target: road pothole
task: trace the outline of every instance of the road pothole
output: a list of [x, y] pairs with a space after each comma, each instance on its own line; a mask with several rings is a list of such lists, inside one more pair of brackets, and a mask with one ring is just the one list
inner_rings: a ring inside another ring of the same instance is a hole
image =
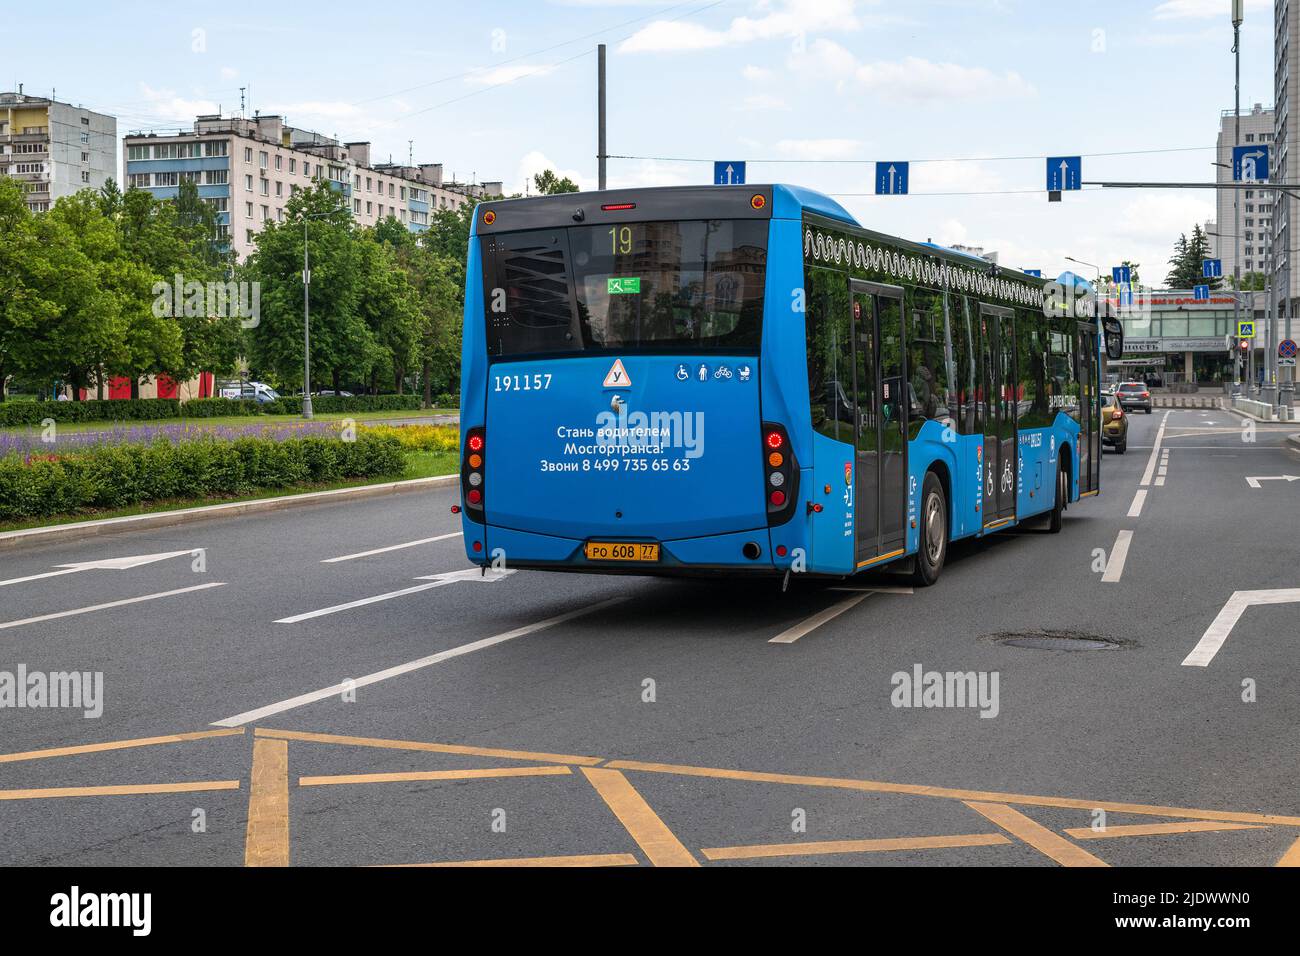
[[1028, 630], [1020, 631], [999, 632], [981, 637], [981, 641], [1020, 648], [1075, 652], [1117, 650], [1135, 646], [1135, 642], [1124, 641], [1084, 632], [1064, 630]]

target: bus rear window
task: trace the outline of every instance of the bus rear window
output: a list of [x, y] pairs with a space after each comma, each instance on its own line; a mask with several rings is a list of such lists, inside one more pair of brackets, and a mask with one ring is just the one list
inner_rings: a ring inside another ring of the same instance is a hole
[[542, 353], [624, 351], [684, 352], [717, 351], [756, 353], [760, 344], [768, 223], [762, 220], [701, 220], [581, 226], [498, 234], [482, 238], [488, 349], [491, 356], [510, 357]]

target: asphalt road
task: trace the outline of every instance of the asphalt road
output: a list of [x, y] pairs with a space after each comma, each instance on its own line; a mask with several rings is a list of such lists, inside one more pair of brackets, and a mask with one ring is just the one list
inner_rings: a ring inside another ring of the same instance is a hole
[[[0, 672], [102, 671], [103, 715], [70, 708], [0, 708], [0, 864], [389, 864], [575, 857], [577, 862], [941, 865], [1270, 865], [1300, 856], [1300, 768], [1297, 604], [1247, 595], [1232, 626], [1213, 627], [1234, 593], [1300, 589], [1296, 557], [1300, 482], [1245, 480], [1300, 473], [1300, 457], [1280, 427], [1259, 426], [1250, 442], [1237, 415], [1209, 409], [1134, 416], [1127, 455], [1105, 454], [1102, 494], [1071, 507], [1060, 537], [1033, 526], [954, 547], [940, 584], [911, 594], [887, 575], [831, 586], [705, 583], [534, 573], [436, 578], [466, 569], [449, 489], [204, 522], [8, 552], [0, 557]], [[996, 707], [895, 707], [893, 675], [916, 669], [997, 676]], [[997, 635], [1046, 632], [1093, 639], [1099, 650], [1055, 650], [1005, 644]], [[186, 551], [136, 568], [60, 569], [65, 564]]]

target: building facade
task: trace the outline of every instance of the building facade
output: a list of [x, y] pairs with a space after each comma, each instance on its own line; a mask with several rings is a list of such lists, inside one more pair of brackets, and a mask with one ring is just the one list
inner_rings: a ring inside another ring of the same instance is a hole
[[219, 232], [242, 262], [255, 248], [255, 236], [268, 221], [282, 221], [287, 200], [298, 190], [322, 181], [335, 190], [360, 226], [372, 226], [392, 216], [414, 233], [427, 230], [431, 214], [442, 209], [458, 209], [472, 200], [501, 194], [501, 182], [466, 184], [444, 181], [440, 163], [416, 166], [372, 165], [368, 142], [342, 142], [312, 131], [286, 126], [280, 116], [258, 116], [252, 119], [211, 115], [197, 117], [192, 131], [164, 135], [133, 133], [123, 138], [124, 188], [143, 188], [162, 200], [176, 197], [181, 180], [191, 180], [217, 213]]
[[35, 212], [47, 212], [54, 201], [87, 188], [99, 189], [116, 176], [116, 149], [117, 125], [114, 117], [60, 102], [51, 98], [25, 95], [20, 87], [17, 93], [0, 93], [0, 173], [17, 181], [25, 188], [27, 205]]
[[[1267, 273], [1269, 244], [1272, 233], [1274, 199], [1270, 190], [1242, 189], [1216, 189], [1216, 220], [1206, 228], [1210, 232], [1213, 257], [1221, 259], [1224, 279], [1234, 276], [1239, 249], [1241, 276], [1246, 276], [1254, 272]], [[1242, 146], [1271, 145], [1275, 134], [1275, 111], [1257, 103], [1248, 111], [1243, 110], [1240, 117], [1240, 141]], [[1232, 184], [1232, 157], [1236, 134], [1236, 118], [1233, 110], [1222, 112], [1217, 140], [1216, 181], [1221, 184]], [[1239, 240], [1234, 241], [1234, 226], [1240, 229]], [[1234, 202], [1239, 205], [1234, 217]]]
[[[1131, 307], [1121, 308], [1117, 298], [1111, 297], [1110, 309], [1123, 322], [1125, 334], [1124, 355], [1120, 361], [1108, 361], [1108, 371], [1122, 379], [1146, 380], [1155, 379], [1166, 385], [1193, 383], [1209, 387], [1234, 381], [1234, 361], [1241, 356], [1231, 348], [1236, 331], [1234, 323], [1234, 297], [1229, 290], [1212, 293], [1208, 301], [1195, 299], [1193, 290], [1140, 291], [1134, 298]], [[1261, 327], [1267, 313], [1267, 293], [1244, 293], [1240, 315], [1243, 320], [1253, 318]], [[1255, 369], [1262, 368], [1262, 339], [1255, 339]]]
[[[1296, 128], [1290, 117], [1290, 103], [1300, 103], [1300, 46], [1291, 42], [1300, 30], [1300, 7], [1295, 0], [1275, 0], [1274, 9], [1274, 148], [1271, 160], [1271, 177], [1274, 182], [1300, 183], [1300, 152], [1291, 148], [1290, 135]], [[1274, 217], [1273, 239], [1274, 245], [1274, 287], [1277, 291], [1279, 326], [1281, 333], [1300, 331], [1292, 321], [1300, 304], [1300, 270], [1292, 269], [1291, 262], [1296, 246], [1289, 219], [1296, 211], [1296, 204], [1283, 193], [1278, 193], [1278, 215]]]

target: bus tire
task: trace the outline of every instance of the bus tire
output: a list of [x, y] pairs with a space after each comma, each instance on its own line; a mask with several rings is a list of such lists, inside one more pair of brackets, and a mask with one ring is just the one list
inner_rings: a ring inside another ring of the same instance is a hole
[[944, 566], [948, 541], [948, 506], [941, 481], [934, 472], [927, 472], [922, 488], [918, 550], [915, 559], [915, 567], [912, 578], [914, 585], [928, 587], [937, 582]]
[[1056, 489], [1056, 498], [1050, 518], [1049, 529], [1051, 533], [1059, 533], [1063, 526], [1063, 514], [1066, 509], [1069, 490], [1069, 479], [1063, 459], [1058, 469]]

